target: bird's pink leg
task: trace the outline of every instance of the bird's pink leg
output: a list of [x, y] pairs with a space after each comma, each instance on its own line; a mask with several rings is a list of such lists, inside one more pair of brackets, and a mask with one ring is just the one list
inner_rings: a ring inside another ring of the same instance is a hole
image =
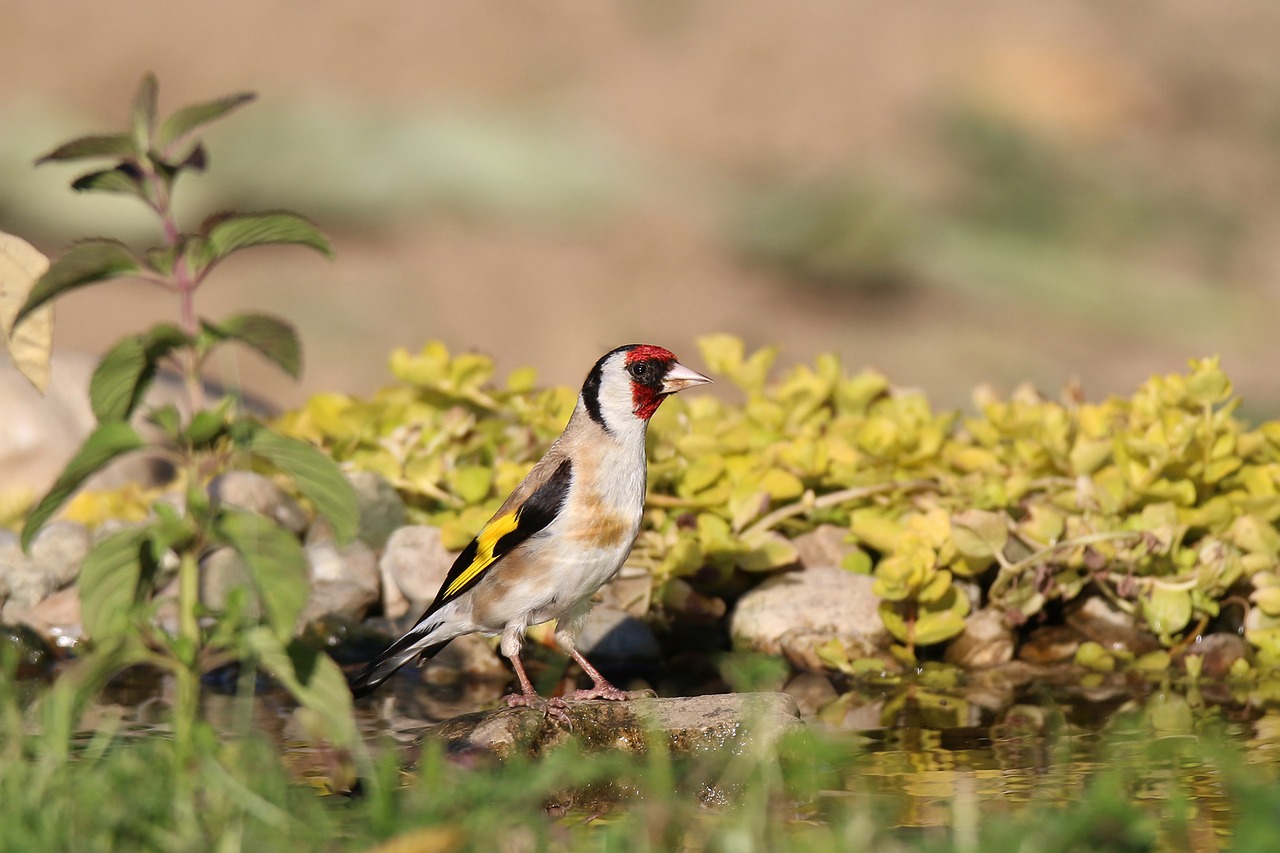
[[515, 693], [505, 696], [504, 700], [508, 707], [531, 707], [541, 703], [542, 699], [536, 692], [523, 666], [520, 657], [518, 653], [509, 658], [517, 676], [521, 689], [521, 693]]
[[567, 650], [572, 658], [592, 680], [594, 685], [590, 688], [574, 691], [566, 696], [566, 700], [583, 700], [600, 699], [612, 701], [624, 701], [632, 699], [653, 696], [653, 692], [648, 690], [630, 692], [622, 690], [609, 683], [597, 669], [575, 648], [570, 646]]
[[544, 708], [545, 715], [571, 726], [572, 722], [568, 714], [565, 702], [557, 697], [548, 701], [538, 695], [526, 673], [518, 653], [509, 658], [512, 664], [521, 687], [521, 693], [508, 694], [502, 699], [508, 707]]

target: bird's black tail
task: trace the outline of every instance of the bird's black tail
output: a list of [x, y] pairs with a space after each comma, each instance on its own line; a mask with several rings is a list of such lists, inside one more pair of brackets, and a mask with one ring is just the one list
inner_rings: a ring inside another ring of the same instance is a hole
[[359, 698], [369, 694], [402, 667], [416, 658], [425, 661], [431, 658], [448, 644], [448, 640], [423, 647], [418, 645], [422, 639], [422, 634], [412, 631], [396, 641], [364, 668], [348, 679], [348, 684], [354, 698]]

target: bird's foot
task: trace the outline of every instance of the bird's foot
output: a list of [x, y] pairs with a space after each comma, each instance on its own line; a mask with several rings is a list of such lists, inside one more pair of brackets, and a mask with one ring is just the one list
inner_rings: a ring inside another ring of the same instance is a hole
[[504, 696], [503, 701], [509, 708], [524, 707], [543, 710], [544, 715], [568, 726], [572, 727], [572, 722], [568, 712], [568, 706], [564, 700], [558, 697], [547, 700], [536, 694], [520, 693], [515, 693]]
[[565, 699], [569, 701], [601, 700], [612, 701], [626, 701], [643, 698], [653, 698], [657, 694], [652, 690], [624, 691], [606, 682], [600, 682], [587, 689], [576, 690], [566, 695]]

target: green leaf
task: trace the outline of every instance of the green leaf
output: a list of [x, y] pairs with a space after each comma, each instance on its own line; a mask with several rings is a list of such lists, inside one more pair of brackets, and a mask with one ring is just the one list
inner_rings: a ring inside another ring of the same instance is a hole
[[216, 536], [240, 554], [252, 576], [267, 615], [267, 621], [281, 642], [287, 642], [292, 635], [299, 615], [307, 602], [308, 582], [305, 554], [296, 536], [262, 515], [227, 508], [222, 510], [215, 520], [214, 531]]
[[302, 368], [301, 342], [294, 326], [286, 321], [267, 315], [251, 313], [233, 316], [216, 324], [202, 320], [202, 326], [207, 337], [213, 341], [234, 340], [249, 346], [274, 363], [295, 379], [300, 377]]
[[97, 545], [84, 560], [79, 579], [79, 590], [84, 630], [96, 643], [125, 636], [129, 631], [142, 571], [142, 545], [148, 531], [140, 528], [124, 530], [110, 536]]
[[100, 422], [111, 420], [127, 420], [142, 401], [158, 369], [160, 361], [174, 350], [187, 344], [189, 340], [181, 330], [169, 324], [159, 324], [144, 334], [128, 337], [116, 344], [102, 359], [91, 377], [89, 391], [92, 410]]
[[168, 405], [149, 412], [146, 420], [163, 431], [167, 437], [177, 441], [181, 435], [181, 417], [175, 405]]
[[260, 627], [245, 634], [245, 648], [260, 661], [264, 669], [285, 687], [305, 707], [311, 710], [320, 720], [330, 741], [337, 747], [353, 747], [360, 737], [355, 727], [351, 697], [345, 677], [335, 662], [322, 651], [295, 641], [286, 647], [268, 628]]
[[135, 97], [131, 116], [133, 138], [139, 150], [146, 150], [149, 146], [156, 124], [158, 101], [158, 81], [153, 73], [148, 72], [142, 79]]
[[960, 553], [969, 558], [979, 560], [990, 559], [1003, 552], [1009, 536], [1009, 518], [1003, 513], [972, 509], [968, 509], [954, 514], [951, 518], [951, 533], [952, 539]]
[[169, 147], [196, 129], [211, 122], [248, 103], [256, 98], [256, 94], [249, 92], [242, 92], [214, 100], [180, 108], [162, 122], [155, 137], [154, 148], [165, 153]]
[[332, 258], [332, 251], [327, 240], [311, 222], [300, 215], [287, 211], [271, 211], [262, 213], [225, 215], [208, 219], [200, 229], [205, 241], [192, 259], [193, 269], [199, 271], [239, 250], [260, 245], [297, 244], [309, 246]]
[[1178, 633], [1186, 627], [1192, 617], [1192, 605], [1190, 591], [1167, 586], [1157, 581], [1153, 585], [1150, 596], [1143, 600], [1143, 614], [1151, 628], [1158, 634], [1166, 636]]
[[37, 166], [47, 162], [66, 161], [104, 157], [115, 157], [130, 158], [139, 156], [140, 152], [134, 144], [132, 137], [127, 134], [119, 134], [93, 135], [76, 138], [59, 146], [36, 160]]
[[91, 172], [80, 176], [71, 183], [71, 188], [76, 191], [99, 191], [126, 194], [146, 199], [146, 189], [135, 168], [130, 165], [123, 165], [110, 169]]
[[70, 290], [114, 278], [135, 274], [141, 270], [141, 264], [121, 241], [100, 239], [79, 243], [52, 264], [35, 284], [14, 321], [15, 327], [25, 317], [48, 301]]
[[195, 414], [184, 433], [185, 439], [194, 447], [198, 448], [207, 447], [223, 436], [226, 432], [228, 425], [224, 412], [201, 411]]
[[314, 503], [318, 511], [328, 519], [339, 542], [345, 543], [354, 538], [358, 528], [359, 515], [355, 491], [333, 460], [313, 446], [303, 441], [279, 435], [253, 421], [243, 420], [234, 425], [233, 436], [243, 448], [276, 466], [293, 479], [304, 495]]
[[65, 502], [84, 481], [119, 456], [144, 447], [146, 443], [128, 423], [117, 421], [111, 421], [99, 425], [88, 437], [60, 474], [50, 490], [29, 513], [21, 535], [22, 547], [26, 550], [41, 527]]

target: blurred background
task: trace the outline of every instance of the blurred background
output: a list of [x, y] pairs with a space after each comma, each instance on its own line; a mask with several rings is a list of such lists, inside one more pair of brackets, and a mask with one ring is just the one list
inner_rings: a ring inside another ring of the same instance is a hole
[[[835, 350], [851, 369], [871, 365], [947, 407], [966, 404], [974, 385], [1033, 383], [1051, 397], [1076, 378], [1090, 399], [1128, 391], [1151, 373], [1182, 370], [1188, 358], [1219, 353], [1254, 417], [1280, 415], [1280, 60], [1280, 5], [1253, 0], [1027, 3], [1022, 0], [966, 0], [929, 4], [836, 0], [765, 3], [736, 0], [380, 0], [359, 4], [281, 0], [224, 0], [208, 3], [5, 0], [0, 18], [0, 226], [55, 255], [77, 236], [108, 235], [147, 245], [156, 232], [135, 201], [74, 195], [66, 186], [76, 167], [31, 166], [36, 157], [73, 135], [124, 128], [136, 83], [148, 69], [160, 77], [161, 111], [247, 89], [261, 98], [206, 134], [212, 171], [180, 185], [188, 227], [218, 208], [292, 207], [316, 220], [333, 240], [334, 262], [298, 248], [240, 253], [200, 293], [202, 313], [213, 318], [246, 308], [278, 313], [298, 323], [308, 350], [305, 380], [296, 385], [245, 353], [225, 368], [248, 387], [287, 407], [320, 390], [365, 394], [388, 382], [387, 354], [432, 339], [494, 355], [502, 372], [531, 364], [544, 382], [577, 384], [600, 352], [629, 341], [663, 343], [698, 367], [694, 338], [708, 332], [735, 332], [751, 345], [782, 344], [784, 365]], [[95, 352], [177, 309], [169, 295], [138, 285], [113, 284], [80, 291], [59, 303], [57, 347]]]

